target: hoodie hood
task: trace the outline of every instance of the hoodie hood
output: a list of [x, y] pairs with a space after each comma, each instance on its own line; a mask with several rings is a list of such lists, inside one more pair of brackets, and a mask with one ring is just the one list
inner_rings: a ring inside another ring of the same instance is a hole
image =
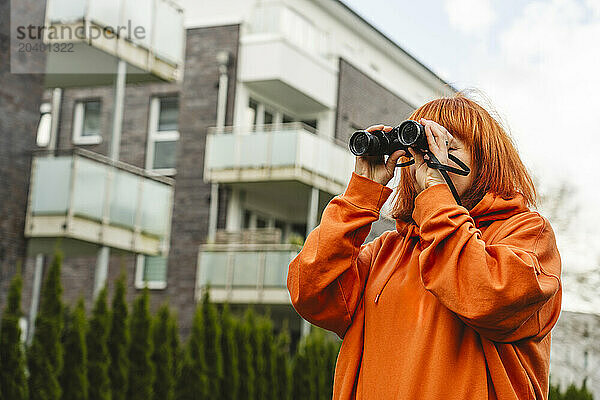
[[[468, 212], [474, 220], [476, 227], [479, 228], [482, 224], [499, 220], [504, 220], [522, 212], [529, 211], [524, 196], [518, 192], [514, 197], [505, 199], [500, 196], [491, 193], [487, 193], [477, 205]], [[396, 220], [396, 229], [400, 234], [407, 230], [406, 234], [410, 236], [419, 236], [419, 229], [414, 221], [408, 222]]]

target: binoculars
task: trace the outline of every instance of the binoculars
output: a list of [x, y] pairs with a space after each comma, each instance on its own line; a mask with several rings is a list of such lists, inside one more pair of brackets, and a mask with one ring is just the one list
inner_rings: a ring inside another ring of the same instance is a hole
[[356, 131], [351, 137], [349, 143], [350, 151], [357, 156], [369, 156], [390, 155], [398, 150], [404, 150], [408, 152], [408, 146], [424, 152], [428, 151], [428, 144], [424, 126], [418, 122], [413, 120], [407, 120], [387, 132], [381, 130], [370, 132], [363, 130]]
[[[357, 156], [373, 156], [390, 155], [398, 150], [404, 150], [408, 152], [408, 148], [410, 147], [424, 153], [429, 153], [429, 158], [426, 162], [429, 167], [439, 170], [450, 189], [458, 205], [462, 205], [459, 195], [453, 183], [448, 174], [448, 172], [464, 176], [470, 174], [470, 168], [454, 155], [448, 153], [448, 158], [456, 163], [461, 168], [457, 168], [447, 165], [441, 164], [434, 154], [430, 153], [424, 125], [414, 120], [407, 120], [387, 132], [381, 130], [369, 132], [365, 130], [356, 131], [351, 137], [349, 143], [350, 151]], [[404, 167], [415, 163], [413, 159], [404, 163], [396, 164], [396, 167]]]

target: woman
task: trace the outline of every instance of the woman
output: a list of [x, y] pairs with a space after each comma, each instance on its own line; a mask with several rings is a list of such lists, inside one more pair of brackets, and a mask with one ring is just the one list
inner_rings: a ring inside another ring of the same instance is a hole
[[[460, 94], [453, 97], [434, 100], [417, 109], [410, 118], [425, 125], [430, 151], [444, 164], [456, 166], [447, 156], [450, 151], [473, 170], [467, 177], [451, 176], [464, 206], [458, 206], [440, 172], [426, 165], [427, 156], [411, 148], [417, 162], [409, 168], [403, 168], [392, 215], [396, 220], [396, 230], [386, 232], [370, 243], [362, 245], [382, 206], [393, 191], [385, 185], [394, 177], [395, 165], [404, 152], [399, 150], [387, 158], [357, 157], [354, 173], [344, 194], [334, 198], [324, 210], [320, 226], [310, 233], [301, 252], [290, 264], [287, 283], [293, 306], [302, 317], [314, 324], [334, 332], [343, 340], [336, 364], [333, 398], [337, 400], [362, 399], [546, 399], [549, 387], [550, 331], [557, 321], [561, 306], [560, 258], [552, 229], [546, 219], [528, 207], [535, 205], [535, 187], [506, 132], [480, 105]], [[368, 129], [392, 129], [379, 124]]]

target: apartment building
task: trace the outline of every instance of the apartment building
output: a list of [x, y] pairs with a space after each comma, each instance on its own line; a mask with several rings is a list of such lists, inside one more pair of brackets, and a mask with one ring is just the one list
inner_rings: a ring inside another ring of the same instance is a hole
[[[88, 21], [102, 26], [110, 16], [104, 8], [124, 10], [119, 20], [133, 19], [150, 30], [160, 25], [152, 40], [109, 47], [106, 42], [73, 43], [84, 48], [69, 70], [54, 56], [12, 60], [18, 66], [47, 71], [45, 75], [15, 75], [4, 61], [0, 65], [0, 301], [4, 303], [8, 283], [20, 262], [25, 276], [23, 307], [29, 328], [35, 318], [41, 279], [56, 246], [65, 254], [62, 276], [66, 301], [72, 302], [83, 295], [89, 307], [99, 288], [111, 285], [122, 270], [127, 273], [130, 300], [146, 285], [152, 290], [152, 307], [168, 301], [178, 314], [184, 336], [188, 331], [196, 302], [210, 283], [211, 297], [218, 302], [228, 301], [240, 310], [250, 304], [262, 309], [268, 307], [278, 326], [287, 319], [295, 340], [307, 329], [291, 306], [285, 284], [288, 264], [330, 199], [344, 190], [352, 170], [353, 159], [346, 146], [351, 132], [377, 122], [392, 124], [402, 121], [415, 106], [453, 89], [338, 0], [250, 1], [237, 0], [168, 2], [136, 1], [137, 8], [118, 7], [111, 1], [20, 0], [11, 12], [36, 25], [67, 25]], [[597, 392], [597, 315], [563, 311], [553, 334], [551, 368], [554, 381], [563, 385], [588, 377], [588, 386]], [[0, 61], [8, 59], [10, 39], [7, 2], [0, 9]], [[373, 226], [371, 238], [394, 226], [385, 218]]]
[[[137, 52], [149, 43], [125, 43], [112, 56], [115, 74], [48, 74], [41, 109], [53, 111], [41, 118], [37, 146], [23, 145], [22, 151], [32, 156], [28, 201], [13, 199], [26, 218], [20, 238], [25, 258], [24, 309], [35, 315], [39, 283], [57, 245], [65, 255], [63, 266], [64, 297], [70, 302], [83, 295], [89, 305], [100, 288], [111, 284], [122, 271], [127, 272], [130, 299], [146, 284], [152, 291], [153, 308], [167, 301], [178, 313], [183, 334], [189, 329], [195, 305], [210, 282], [211, 299], [243, 308], [249, 304], [268, 310], [279, 325], [286, 319], [296, 339], [307, 329], [291, 305], [285, 282], [288, 264], [332, 197], [343, 192], [355, 163], [346, 143], [353, 131], [378, 122], [401, 123], [417, 105], [454, 89], [338, 0], [250, 1], [180, 1], [185, 17], [185, 31], [181, 38], [182, 57], [178, 60], [177, 6], [165, 1], [165, 8], [147, 11], [155, 21], [155, 40], [142, 57]], [[49, 0], [46, 24], [69, 24], [81, 14], [73, 2]], [[373, 236], [394, 225], [384, 219], [372, 232]], [[84, 68], [93, 68], [98, 59], [88, 56]], [[57, 66], [58, 60], [48, 59], [50, 67]]]

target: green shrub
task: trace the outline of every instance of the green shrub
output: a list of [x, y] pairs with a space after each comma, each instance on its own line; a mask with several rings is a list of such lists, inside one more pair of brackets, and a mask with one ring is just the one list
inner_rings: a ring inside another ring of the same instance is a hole
[[113, 296], [108, 341], [108, 347], [110, 358], [109, 376], [112, 398], [112, 400], [126, 400], [128, 381], [129, 360], [128, 355], [128, 351], [130, 340], [130, 336], [128, 314], [128, 308], [126, 300], [126, 275], [122, 273], [116, 282]]
[[203, 312], [201, 306], [197, 306], [194, 316], [191, 333], [185, 350], [180, 372], [179, 378], [176, 389], [176, 398], [179, 400], [187, 400], [208, 399], [209, 384], [206, 372], [206, 365], [205, 350], [203, 344], [203, 334], [204, 330], [203, 325]]
[[107, 291], [105, 287], [98, 293], [89, 322], [89, 326], [86, 337], [88, 360], [88, 390], [89, 400], [111, 400], [111, 395], [108, 371], [110, 362], [107, 343], [109, 330], [110, 317], [107, 302]]
[[202, 344], [205, 349], [204, 354], [206, 358], [206, 371], [209, 382], [209, 389], [210, 399], [220, 396], [223, 377], [223, 358], [221, 344], [222, 327], [219, 322], [218, 312], [216, 306], [210, 302], [209, 294], [209, 290], [206, 290], [203, 295], [201, 308], [203, 316], [202, 335]]
[[131, 333], [131, 343], [129, 349], [129, 358], [130, 362], [129, 371], [129, 378], [127, 399], [132, 400], [148, 400], [152, 398], [154, 375], [154, 367], [152, 363], [151, 356], [153, 349], [151, 330], [151, 318], [149, 308], [149, 295], [148, 288], [145, 288], [135, 301], [132, 312], [130, 329]]
[[252, 346], [251, 337], [253, 334], [252, 330], [253, 328], [251, 324], [248, 320], [250, 318], [245, 318], [237, 324], [236, 334], [236, 338], [239, 357], [239, 379], [240, 383], [239, 396], [239, 400], [254, 400], [256, 391], [255, 386], [256, 372], [254, 366], [254, 347]]
[[86, 318], [84, 302], [83, 298], [80, 298], [74, 310], [65, 312], [65, 316], [64, 351], [64, 366], [60, 380], [62, 388], [62, 400], [88, 400], [87, 353], [87, 349], [85, 336], [86, 330]]
[[220, 315], [220, 323], [222, 328], [221, 345], [223, 356], [224, 380], [221, 389], [221, 394], [220, 398], [224, 400], [234, 400], [238, 398], [240, 381], [238, 342], [236, 340], [236, 332], [238, 321], [232, 316], [229, 308], [229, 304], [225, 303]]
[[153, 325], [153, 338], [154, 348], [152, 356], [152, 361], [156, 369], [156, 376], [153, 393], [155, 400], [172, 400], [174, 397], [174, 375], [172, 345], [170, 325], [171, 327], [171, 315], [168, 305], [163, 305], [159, 310], [157, 315], [154, 319]]
[[62, 370], [63, 356], [63, 349], [61, 339], [64, 321], [63, 317], [64, 307], [61, 299], [62, 289], [60, 279], [62, 256], [61, 252], [56, 252], [49, 269], [41, 291], [40, 309], [36, 319], [33, 340], [28, 352], [29, 390], [30, 400], [55, 400], [61, 398], [61, 390], [59, 379]]

